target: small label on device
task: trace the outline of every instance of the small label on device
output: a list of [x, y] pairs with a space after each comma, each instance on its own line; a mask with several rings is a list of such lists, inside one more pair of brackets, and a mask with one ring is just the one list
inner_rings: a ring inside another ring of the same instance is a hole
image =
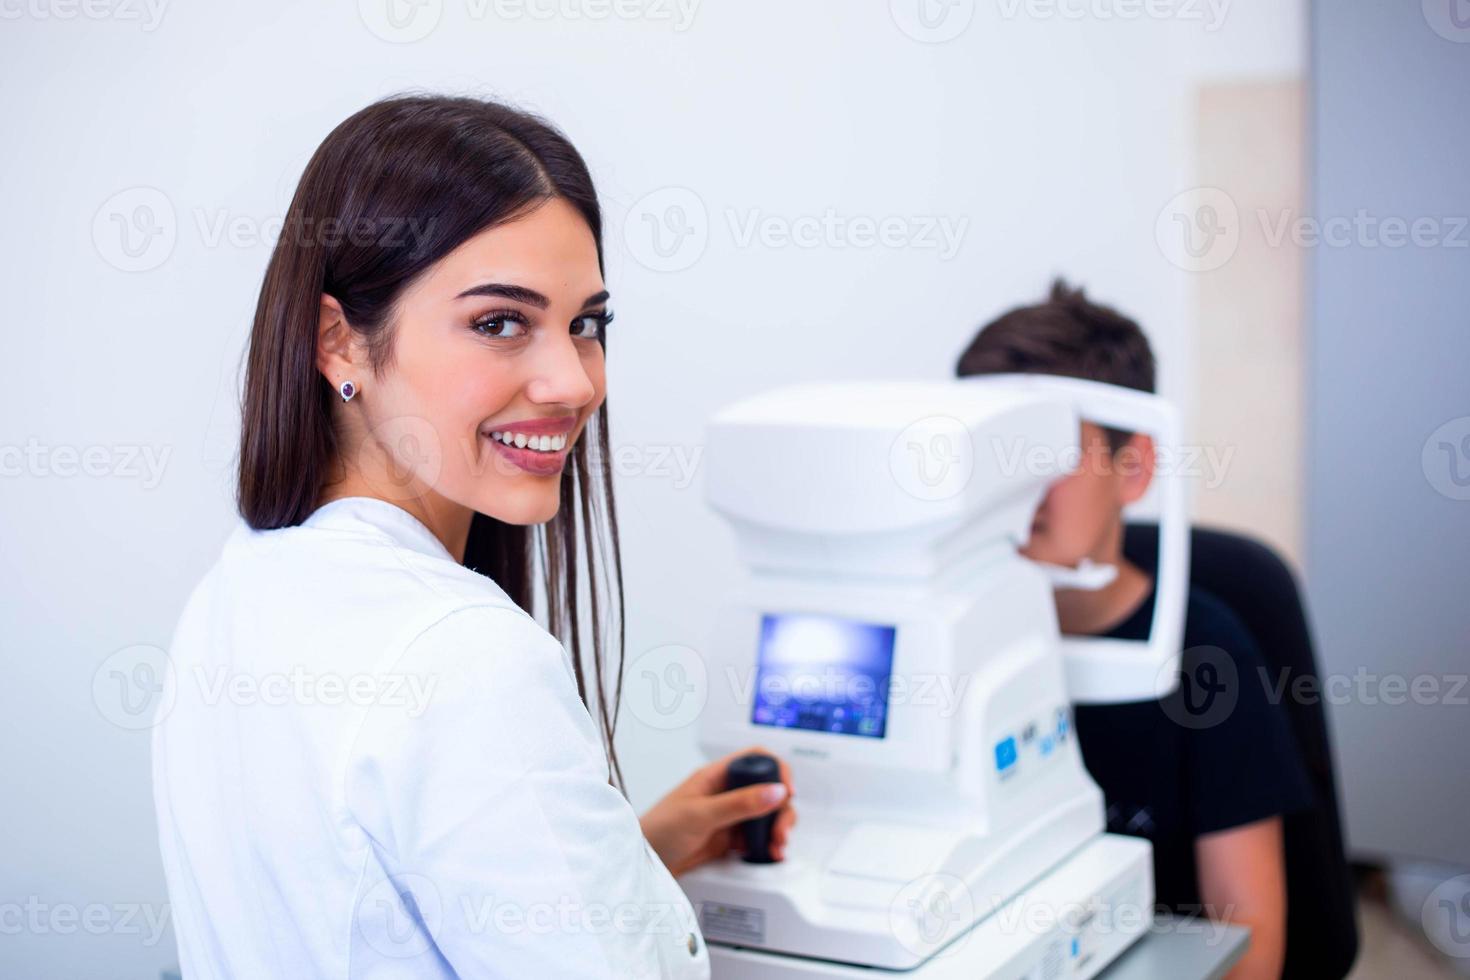
[[764, 910], [712, 902], [703, 902], [700, 909], [700, 926], [706, 938], [741, 944], [763, 944], [765, 940]]

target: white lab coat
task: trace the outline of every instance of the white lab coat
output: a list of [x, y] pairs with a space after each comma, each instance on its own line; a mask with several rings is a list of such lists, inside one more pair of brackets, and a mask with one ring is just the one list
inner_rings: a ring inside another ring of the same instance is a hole
[[258, 533], [241, 523], [188, 601], [170, 647], [171, 675], [153, 732], [153, 779], [162, 854], [185, 978], [547, 978], [708, 977], [708, 955], [688, 900], [642, 836], [636, 813], [612, 785], [598, 732], [577, 694], [567, 652], [488, 579], [459, 565], [425, 526], [394, 503], [351, 496], [324, 505], [300, 526]]

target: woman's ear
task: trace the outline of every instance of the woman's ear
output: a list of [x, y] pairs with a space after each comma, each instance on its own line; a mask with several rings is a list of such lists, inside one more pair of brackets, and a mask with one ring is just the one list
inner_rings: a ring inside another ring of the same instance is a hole
[[316, 362], [318, 369], [334, 389], [344, 380], [353, 380], [356, 384], [355, 372], [357, 368], [353, 361], [353, 332], [347, 322], [339, 302], [333, 297], [323, 292], [320, 300], [316, 352]]
[[1135, 432], [1115, 454], [1114, 464], [1120, 477], [1119, 487], [1120, 503], [1125, 506], [1135, 502], [1144, 496], [1150, 485], [1156, 468], [1156, 448], [1151, 436]]

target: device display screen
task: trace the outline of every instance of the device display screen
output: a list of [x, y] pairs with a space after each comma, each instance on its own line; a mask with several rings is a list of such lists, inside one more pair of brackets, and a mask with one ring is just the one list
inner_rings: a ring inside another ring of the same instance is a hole
[[765, 614], [761, 620], [754, 703], [751, 721], [755, 724], [881, 738], [885, 736], [888, 700], [896, 627], [815, 614]]

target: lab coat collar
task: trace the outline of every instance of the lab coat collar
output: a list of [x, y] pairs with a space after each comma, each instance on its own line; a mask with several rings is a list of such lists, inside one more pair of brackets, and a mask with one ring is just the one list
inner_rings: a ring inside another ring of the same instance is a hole
[[363, 496], [349, 496], [331, 500], [317, 509], [303, 522], [304, 526], [335, 528], [349, 530], [364, 531], [364, 524], [390, 537], [394, 543], [430, 556], [454, 561], [453, 556], [430, 529], [406, 510], [391, 502], [378, 498]]

